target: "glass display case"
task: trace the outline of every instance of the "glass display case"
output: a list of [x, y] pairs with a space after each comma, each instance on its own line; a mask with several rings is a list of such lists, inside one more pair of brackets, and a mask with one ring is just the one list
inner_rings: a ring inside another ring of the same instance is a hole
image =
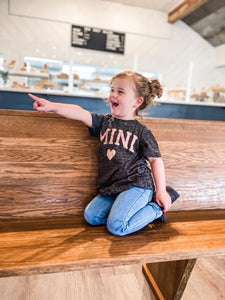
[[[91, 96], [101, 98], [106, 98], [108, 95], [110, 87], [110, 79], [116, 74], [122, 71], [122, 69], [114, 67], [93, 65], [78, 64], [70, 65], [69, 62], [57, 60], [31, 57], [24, 57], [24, 65], [19, 67], [15, 62], [12, 65], [4, 63], [1, 68], [8, 69], [8, 74], [7, 87], [10, 88], [18, 90], [16, 91], [29, 90], [32, 92], [44, 92], [48, 93], [53, 92], [57, 94], [74, 94], [80, 96]], [[145, 76], [152, 77], [158, 77], [157, 73], [145, 73]]]

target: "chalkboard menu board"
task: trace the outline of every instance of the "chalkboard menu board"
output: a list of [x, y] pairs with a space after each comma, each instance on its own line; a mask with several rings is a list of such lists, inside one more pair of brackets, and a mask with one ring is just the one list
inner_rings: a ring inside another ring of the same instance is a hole
[[72, 25], [71, 44], [74, 47], [83, 48], [102, 51], [111, 52], [113, 53], [124, 54], [125, 38], [125, 34], [123, 33], [115, 32], [108, 30], [96, 28], [92, 28], [87, 26], [82, 26]]

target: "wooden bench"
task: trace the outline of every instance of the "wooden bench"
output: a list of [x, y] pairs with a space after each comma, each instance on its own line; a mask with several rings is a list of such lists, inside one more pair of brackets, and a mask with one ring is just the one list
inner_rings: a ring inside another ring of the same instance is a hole
[[87, 129], [82, 123], [62, 118], [51, 113], [39, 114], [35, 112], [0, 110], [0, 277], [47, 273], [139, 263], [143, 263], [143, 270], [155, 293], [159, 299], [180, 299], [196, 258], [204, 256], [225, 254], [225, 122], [144, 118], [140, 121], [151, 129], [158, 140], [165, 163], [168, 184], [176, 188], [181, 195], [167, 214], [167, 221], [163, 224], [153, 223], [136, 233], [124, 237], [112, 236], [104, 226], [94, 227], [87, 224], [83, 217], [84, 206], [96, 195], [97, 157], [98, 141], [90, 136]]

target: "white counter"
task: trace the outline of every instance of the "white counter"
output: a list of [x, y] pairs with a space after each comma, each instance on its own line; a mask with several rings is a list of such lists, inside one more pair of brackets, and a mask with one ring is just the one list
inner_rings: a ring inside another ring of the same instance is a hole
[[171, 104], [188, 105], [194, 105], [207, 106], [224, 107], [225, 107], [225, 102], [221, 103], [209, 102], [191, 101], [174, 100], [170, 100], [167, 99], [163, 100], [155, 100], [155, 103], [160, 103]]
[[[102, 99], [107, 99], [107, 95], [97, 92], [86, 91], [84, 90], [78, 91], [74, 93], [64, 92], [66, 91], [52, 90], [50, 89], [46, 90], [40, 89], [27, 89], [19, 88], [3, 87], [5, 88], [0, 88], [0, 92], [2, 91], [6, 92], [27, 93], [40, 94], [53, 95], [60, 96], [77, 97], [81, 97], [97, 99], [101, 98]], [[163, 99], [162, 100], [158, 99], [160, 100], [155, 100], [155, 105], [162, 103], [169, 104], [190, 105], [210, 106], [221, 107], [225, 107], [225, 102], [223, 103], [206, 102], [192, 101], [173, 100]]]
[[75, 93], [71, 93], [63, 91], [57, 90], [45, 89], [47, 90], [39, 89], [33, 89], [19, 88], [3, 87], [5, 88], [0, 88], [0, 93], [1, 91], [10, 92], [23, 93], [42, 94], [50, 95], [65, 96], [81, 97], [96, 98], [100, 98], [104, 99], [108, 97], [102, 94], [102, 93], [87, 91], [84, 90], [78, 91]]

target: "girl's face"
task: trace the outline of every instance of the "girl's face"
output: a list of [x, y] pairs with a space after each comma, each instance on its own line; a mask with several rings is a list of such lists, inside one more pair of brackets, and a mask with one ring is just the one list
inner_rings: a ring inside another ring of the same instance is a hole
[[124, 77], [125, 78], [115, 78], [112, 83], [111, 85], [111, 89], [109, 97], [109, 99], [112, 115], [117, 118], [127, 120], [134, 119], [135, 114], [135, 110], [141, 105], [143, 101], [143, 97], [138, 97], [136, 93], [135, 85], [132, 79]]

